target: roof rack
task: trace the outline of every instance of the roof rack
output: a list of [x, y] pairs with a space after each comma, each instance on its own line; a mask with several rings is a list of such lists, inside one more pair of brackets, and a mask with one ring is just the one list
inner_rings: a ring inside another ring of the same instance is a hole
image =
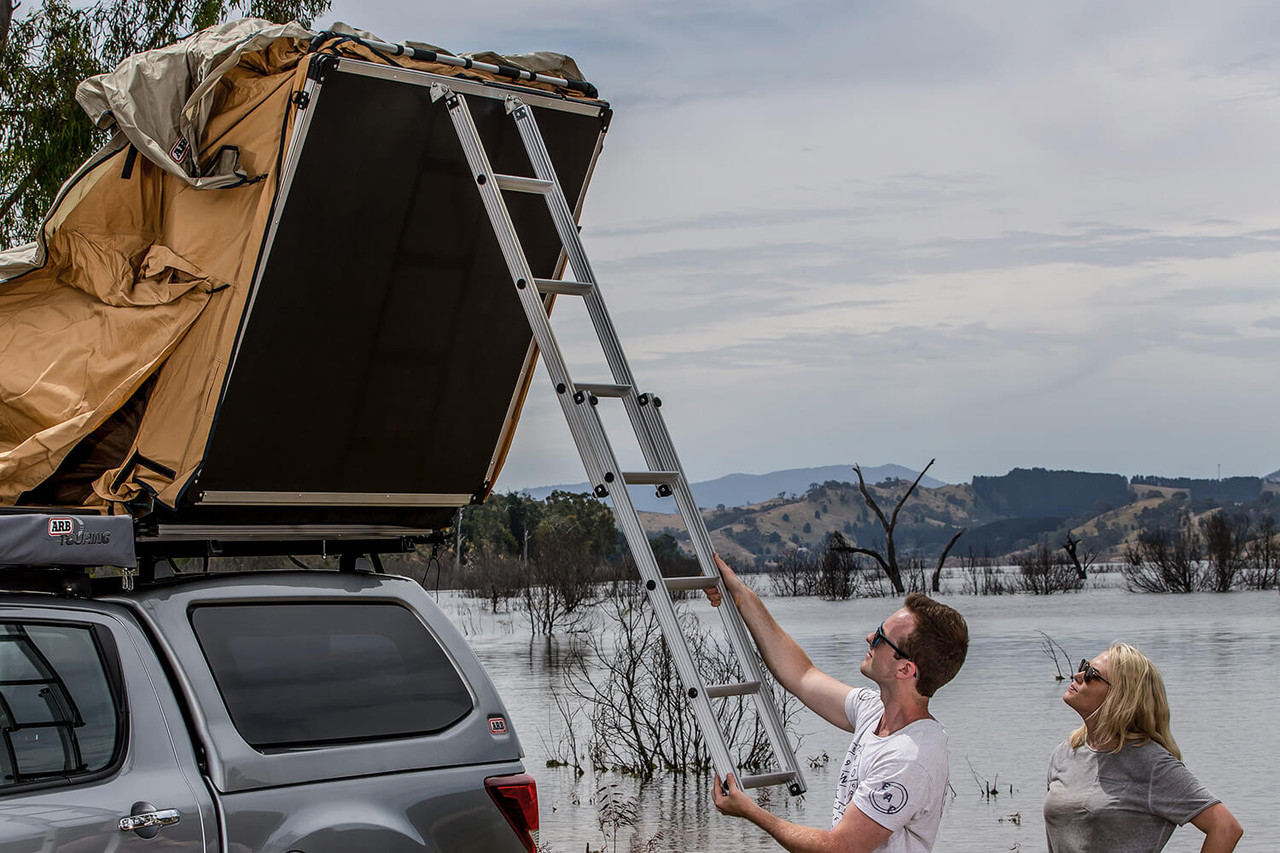
[[[340, 571], [381, 570], [380, 554], [411, 552], [417, 545], [443, 543], [443, 533], [436, 532], [328, 528], [296, 531], [292, 537], [281, 537], [280, 531], [262, 530], [256, 536], [237, 529], [206, 528], [157, 537], [155, 530], [126, 516], [106, 516], [81, 509], [0, 507], [0, 589], [88, 597], [107, 581], [113, 591], [130, 591], [136, 582], [147, 584], [176, 577], [174, 559], [250, 556], [338, 556]], [[122, 569], [121, 578], [91, 578], [91, 568], [114, 567]]]

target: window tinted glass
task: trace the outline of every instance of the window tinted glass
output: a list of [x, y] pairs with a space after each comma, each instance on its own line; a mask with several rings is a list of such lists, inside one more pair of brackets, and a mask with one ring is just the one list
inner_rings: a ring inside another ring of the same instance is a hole
[[212, 605], [194, 608], [191, 622], [236, 728], [249, 744], [262, 748], [398, 737], [437, 732], [457, 722], [473, 708], [470, 692], [435, 638], [412, 612], [396, 604], [292, 603], [284, 604]]
[[102, 653], [89, 627], [10, 622], [0, 622], [0, 787], [101, 771], [112, 765], [120, 739], [119, 713], [112, 693]]

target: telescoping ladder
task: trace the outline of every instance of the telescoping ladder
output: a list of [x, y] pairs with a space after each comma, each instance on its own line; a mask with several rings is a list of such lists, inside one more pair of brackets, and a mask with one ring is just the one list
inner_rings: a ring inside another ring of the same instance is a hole
[[[745, 624], [727, 593], [718, 609], [743, 678], [741, 683], [704, 685], [673, 604], [672, 592], [723, 587], [709, 534], [695, 502], [659, 410], [661, 402], [656, 396], [638, 391], [582, 246], [573, 213], [563, 193], [531, 109], [514, 95], [506, 97], [506, 113], [514, 119], [535, 175], [530, 177], [494, 173], [464, 97], [438, 82], [431, 89], [432, 101], [444, 100], [572, 434], [597, 497], [608, 497], [638, 568], [716, 771], [723, 780], [732, 772], [743, 788], [786, 784], [793, 795], [804, 793], [806, 785]], [[691, 538], [700, 566], [700, 576], [663, 578], [628, 491], [630, 485], [654, 485], [659, 495], [673, 497]], [[582, 382], [571, 379], [551, 326], [544, 295], [582, 297], [612, 375], [612, 382]], [[532, 193], [544, 197], [574, 276], [574, 281], [534, 278], [504, 199], [503, 192]], [[736, 765], [712, 700], [732, 696], [753, 696], [756, 712], [773, 750], [776, 768], [744, 777]], [[649, 470], [621, 472], [596, 406], [601, 397], [621, 398]]]

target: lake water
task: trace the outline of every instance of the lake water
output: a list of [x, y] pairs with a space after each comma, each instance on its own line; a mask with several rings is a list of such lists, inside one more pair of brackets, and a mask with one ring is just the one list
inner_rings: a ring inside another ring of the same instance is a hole
[[[1165, 596], [1096, 587], [1077, 593], [1044, 597], [944, 595], [942, 599], [966, 616], [972, 640], [965, 668], [934, 699], [930, 709], [949, 729], [952, 797], [946, 807], [936, 852], [1046, 851], [1041, 814], [1047, 761], [1052, 750], [1079, 724], [1079, 717], [1060, 700], [1066, 682], [1056, 682], [1054, 665], [1041, 649], [1041, 630], [1059, 642], [1074, 661], [1095, 655], [1116, 639], [1136, 644], [1162, 668], [1173, 710], [1173, 731], [1191, 771], [1232, 810], [1247, 832], [1237, 851], [1280, 850], [1280, 685], [1275, 666], [1280, 657], [1280, 598], [1275, 591]], [[555, 654], [540, 640], [531, 642], [527, 625], [518, 614], [489, 615], [485, 604], [443, 592], [441, 602], [467, 634], [501, 691], [526, 751], [526, 766], [538, 781], [541, 816], [540, 845], [558, 853], [615, 848], [600, 827], [593, 799], [598, 786], [614, 784], [638, 804], [639, 821], [618, 833], [616, 849], [663, 851], [765, 851], [780, 849], [751, 823], [719, 815], [709, 801], [709, 779], [694, 777], [682, 783], [667, 777], [643, 786], [616, 774], [576, 778], [571, 770], [543, 766], [563, 727], [551, 695], [560, 686]], [[856, 686], [869, 685], [856, 671], [866, 648], [864, 636], [898, 605], [893, 599], [861, 599], [842, 602], [772, 597], [765, 599], [780, 624], [802, 644], [819, 667]], [[828, 754], [827, 766], [805, 770], [810, 792], [797, 800], [775, 787], [768, 808], [790, 820], [819, 828], [829, 825], [832, 793], [850, 737], [801, 708], [794, 730], [801, 736], [800, 759]], [[1166, 851], [1198, 852], [1203, 835], [1189, 825], [1176, 831]], [[969, 767], [998, 786], [1001, 793], [987, 801]], [[702, 601], [690, 606], [711, 613]]]

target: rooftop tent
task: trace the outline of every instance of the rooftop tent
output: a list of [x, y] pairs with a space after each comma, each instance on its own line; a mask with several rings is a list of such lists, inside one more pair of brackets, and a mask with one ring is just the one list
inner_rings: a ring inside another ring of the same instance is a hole
[[[448, 524], [456, 507], [488, 495], [511, 440], [537, 355], [531, 333], [444, 105], [430, 100], [429, 84], [442, 79], [467, 98], [496, 170], [525, 175], [531, 169], [503, 102], [514, 90], [536, 113], [566, 196], [579, 210], [610, 114], [566, 56], [458, 58], [438, 50], [385, 45], [352, 30], [317, 35], [299, 27], [247, 20], [209, 29], [168, 48], [134, 57], [111, 74], [83, 83], [77, 97], [93, 118], [119, 132], [64, 185], [37, 243], [0, 256], [0, 400], [0, 506], [59, 506], [134, 516], [150, 538], [385, 536], [433, 530]], [[536, 276], [557, 277], [563, 249], [540, 198], [513, 198], [508, 202]], [[568, 78], [542, 83], [531, 71]]]

